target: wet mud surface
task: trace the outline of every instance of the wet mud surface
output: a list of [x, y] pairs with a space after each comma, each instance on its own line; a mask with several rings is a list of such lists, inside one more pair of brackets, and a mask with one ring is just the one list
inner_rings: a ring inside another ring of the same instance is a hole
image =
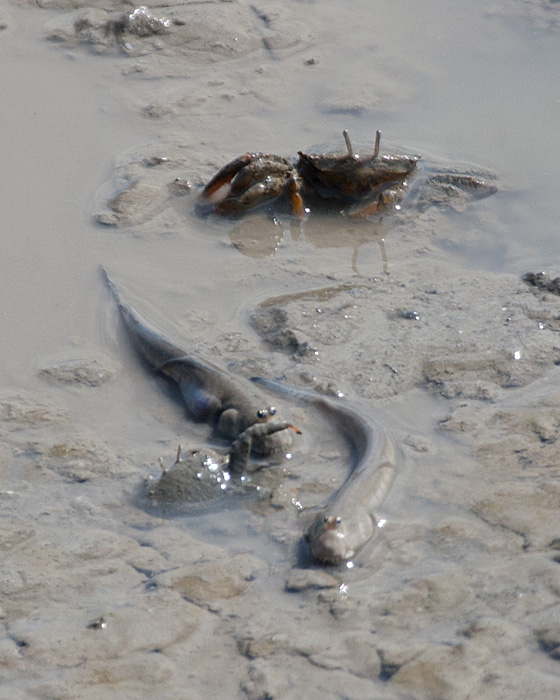
[[[336, 212], [315, 212], [303, 223], [282, 210], [274, 220], [262, 211], [234, 221], [198, 217], [194, 206], [199, 187], [225, 162], [246, 150], [275, 149], [289, 153], [313, 143], [308, 127], [275, 145], [274, 129], [258, 116], [280, 102], [274, 86], [289, 72], [319, 70], [326, 55], [327, 17], [315, 3], [168, 2], [140, 11], [129, 4], [70, 0], [15, 6], [5, 12], [6, 33], [12, 30], [22, 11], [42, 14], [42, 37], [63, 51], [114, 66], [126, 98], [158, 134], [119, 154], [88, 215], [101, 247], [82, 269], [99, 323], [90, 336], [73, 328], [55, 351], [35, 347], [25, 382], [7, 381], [0, 391], [0, 636], [1, 698], [197, 700], [201, 698], [438, 700], [556, 698], [560, 690], [560, 332], [559, 265], [547, 275], [488, 270], [486, 265], [463, 264], [465, 250], [489, 258], [501, 245], [500, 201], [511, 196], [512, 185], [498, 172], [498, 194], [484, 201], [403, 209], [376, 222], [353, 222]], [[158, 458], [170, 467], [180, 442], [187, 451], [225, 450], [204, 426], [189, 423], [174, 388], [148, 372], [129, 348], [97, 267], [102, 262], [130, 292], [136, 308], [185, 347], [243, 377], [266, 376], [334, 397], [341, 393], [362, 412], [375, 414], [389, 429], [399, 449], [397, 479], [379, 514], [382, 527], [348, 567], [322, 567], [312, 562], [301, 536], [305, 520], [296, 507], [322, 504], [347, 476], [347, 449], [335, 429], [308, 407], [275, 397], [283, 415], [302, 430], [291, 455], [251, 474], [250, 492], [174, 509], [147, 496], [161, 474]], [[322, 118], [357, 119], [380, 108], [388, 119], [410, 95], [381, 59], [378, 78], [368, 74], [359, 88], [328, 82], [314, 106]], [[499, 2], [483, 21], [529, 22], [535, 31], [558, 32], [557, 3]], [[510, 243], [520, 256], [530, 241]]]

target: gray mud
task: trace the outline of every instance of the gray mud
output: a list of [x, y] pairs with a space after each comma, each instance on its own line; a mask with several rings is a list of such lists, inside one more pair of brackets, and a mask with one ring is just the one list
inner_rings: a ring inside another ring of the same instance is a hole
[[[359, 1], [342, 16], [338, 2], [165, 1], [144, 10], [120, 1], [57, 0], [11, 4], [0, 9], [2, 120], [6, 144], [1, 187], [6, 221], [0, 267], [3, 289], [3, 362], [0, 368], [0, 698], [195, 700], [208, 697], [247, 700], [439, 700], [557, 699], [560, 693], [560, 300], [558, 296], [558, 55], [559, 3], [543, 0], [415, 6]], [[385, 421], [399, 448], [398, 477], [379, 515], [383, 526], [348, 568], [319, 567], [308, 560], [297, 508], [322, 503], [346, 478], [346, 447], [326, 421], [307, 408], [275, 397], [284, 415], [302, 430], [289, 457], [251, 475], [254, 495], [236, 502], [169, 515], [143, 495], [178, 451], [214, 448], [207, 426], [190, 424], [173, 388], [147, 371], [132, 353], [98, 271], [101, 263], [115, 276], [139, 311], [177, 342], [241, 376], [270, 376], [331, 395], [343, 393], [354, 406]], [[195, 193], [217, 168], [248, 149], [290, 156], [314, 143], [338, 142], [343, 127], [361, 142], [382, 128], [389, 144], [497, 173], [497, 195], [455, 207], [406, 208], [375, 223], [354, 223], [335, 212], [315, 212], [304, 222], [260, 212], [237, 221], [198, 217]]]

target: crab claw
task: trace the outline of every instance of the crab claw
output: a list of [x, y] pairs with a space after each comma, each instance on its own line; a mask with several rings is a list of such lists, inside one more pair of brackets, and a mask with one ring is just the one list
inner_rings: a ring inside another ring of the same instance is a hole
[[269, 202], [281, 196], [289, 197], [294, 215], [304, 218], [305, 212], [300, 191], [300, 180], [292, 161], [274, 154], [256, 153], [246, 153], [230, 162], [220, 169], [202, 190], [198, 202], [200, 208], [210, 210], [219, 215], [235, 215]]
[[237, 474], [244, 472], [247, 468], [250, 454], [254, 439], [262, 439], [275, 433], [288, 429], [294, 430], [296, 434], [301, 435], [301, 431], [289, 422], [277, 422], [259, 422], [252, 425], [239, 435], [235, 441], [231, 444], [229, 455], [229, 468], [232, 473]]
[[294, 177], [292, 177], [288, 183], [287, 188], [289, 192], [292, 206], [293, 214], [302, 219], [306, 218], [306, 213], [300, 191], [300, 187], [299, 180]]
[[204, 187], [200, 195], [200, 201], [204, 204], [213, 205], [227, 198], [231, 190], [231, 183], [234, 177], [245, 167], [250, 164], [254, 157], [252, 153], [247, 153], [228, 163], [219, 170]]
[[385, 189], [383, 189], [379, 192], [375, 192], [373, 197], [366, 197], [364, 201], [359, 205], [351, 209], [349, 213], [350, 218], [354, 220], [364, 220], [371, 216], [381, 214], [388, 209], [393, 208], [401, 201], [405, 194], [406, 190], [406, 183]]

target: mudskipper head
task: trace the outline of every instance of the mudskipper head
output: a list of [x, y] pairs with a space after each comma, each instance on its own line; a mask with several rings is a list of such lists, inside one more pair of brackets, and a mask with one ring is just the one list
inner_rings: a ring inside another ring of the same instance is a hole
[[321, 514], [313, 521], [307, 531], [305, 536], [310, 548], [313, 557], [319, 561], [334, 564], [346, 561], [354, 555], [354, 550], [350, 545], [346, 536], [343, 517], [337, 515]]
[[256, 424], [263, 424], [263, 430], [261, 435], [256, 434], [253, 438], [253, 451], [263, 456], [284, 454], [291, 446], [293, 442], [293, 433], [290, 429], [285, 429], [275, 432], [266, 429], [266, 425], [278, 422], [277, 411], [275, 407], [267, 407], [256, 410]]

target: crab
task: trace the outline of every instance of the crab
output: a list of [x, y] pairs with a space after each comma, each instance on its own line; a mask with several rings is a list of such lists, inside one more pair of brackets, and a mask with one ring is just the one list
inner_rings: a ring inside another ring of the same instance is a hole
[[305, 185], [304, 190], [307, 196], [340, 201], [351, 204], [358, 204], [357, 212], [361, 218], [381, 212], [402, 199], [406, 190], [408, 179], [415, 169], [421, 155], [380, 154], [381, 131], [377, 131], [373, 153], [360, 155], [354, 152], [348, 133], [345, 129], [343, 133], [347, 151], [342, 154], [334, 153], [308, 154], [302, 151], [298, 152], [299, 158], [296, 167]]
[[407, 196], [407, 201], [413, 202], [416, 209], [422, 211], [433, 205], [459, 205], [470, 199], [489, 196], [497, 191], [493, 175], [434, 165], [428, 165], [421, 169], [417, 165], [421, 155], [391, 154], [380, 154], [381, 131], [377, 130], [373, 154], [355, 154], [347, 131], [343, 131], [346, 148], [346, 153], [307, 154], [299, 151], [299, 160], [296, 166], [304, 184], [303, 193], [306, 198], [321, 198], [330, 201], [340, 201], [350, 206], [345, 213], [353, 220], [366, 219], [392, 209], [400, 209], [402, 200]]
[[373, 152], [359, 154], [354, 151], [348, 132], [343, 130], [346, 147], [344, 152], [310, 154], [299, 150], [299, 158], [295, 165], [287, 159], [276, 155], [247, 153], [224, 166], [205, 186], [199, 198], [199, 206], [221, 215], [226, 215], [241, 212], [286, 195], [290, 197], [294, 215], [304, 218], [309, 210], [304, 207], [303, 200], [314, 201], [319, 206], [331, 203], [343, 204], [346, 214], [352, 219], [366, 219], [392, 209], [398, 209], [410, 186], [414, 185], [416, 207], [422, 210], [434, 204], [445, 204], [458, 198], [488, 196], [497, 191], [491, 180], [492, 176], [482, 177], [477, 173], [448, 168], [433, 167], [431, 176], [419, 176], [417, 165], [422, 156], [397, 153], [380, 154], [381, 131], [377, 130]]
[[294, 215], [303, 217], [305, 213], [300, 192], [300, 179], [294, 166], [288, 159], [273, 154], [247, 153], [230, 162], [219, 170], [203, 189], [198, 201], [199, 208], [210, 209], [216, 214], [229, 215], [244, 211], [268, 202], [282, 195], [286, 195], [290, 198]]
[[268, 421], [274, 415], [269, 408], [266, 414], [259, 417], [259, 421], [245, 430], [232, 444], [227, 455], [223, 455], [212, 449], [195, 449], [184, 451], [182, 445], [178, 446], [175, 461], [171, 467], [165, 467], [161, 457], [158, 461], [162, 473], [159, 480], [154, 483], [151, 478], [145, 479], [151, 487], [147, 494], [152, 499], [162, 502], [180, 502], [194, 504], [200, 504], [219, 498], [227, 490], [231, 491], [247, 484], [246, 472], [255, 471], [260, 467], [250, 467], [249, 460], [253, 441], [281, 431], [290, 428], [300, 435], [301, 431], [289, 422]]

